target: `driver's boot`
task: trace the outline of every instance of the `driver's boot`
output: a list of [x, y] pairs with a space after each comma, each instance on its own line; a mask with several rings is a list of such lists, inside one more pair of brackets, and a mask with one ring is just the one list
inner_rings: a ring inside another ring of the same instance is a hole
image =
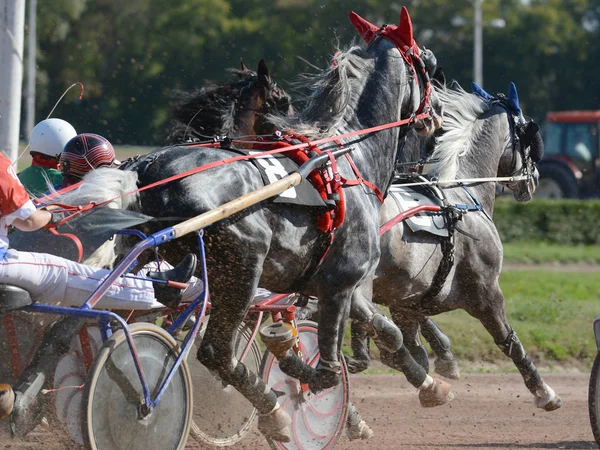
[[154, 271], [148, 272], [147, 277], [156, 280], [167, 281], [167, 284], [161, 283], [154, 283], [154, 290], [157, 301], [170, 308], [176, 308], [180, 303], [182, 296], [182, 290], [178, 287], [169, 285], [168, 282], [187, 283], [191, 278], [196, 270], [197, 260], [195, 254], [189, 253], [177, 266], [172, 269], [165, 271]]

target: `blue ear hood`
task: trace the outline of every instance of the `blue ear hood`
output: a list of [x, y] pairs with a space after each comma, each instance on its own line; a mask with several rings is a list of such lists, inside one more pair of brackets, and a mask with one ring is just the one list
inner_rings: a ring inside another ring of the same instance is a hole
[[477, 95], [485, 100], [492, 100], [493, 96], [488, 93], [481, 87], [476, 83], [472, 81], [472, 88], [473, 94]]
[[517, 91], [516, 86], [513, 82], [510, 82], [509, 85], [508, 95], [507, 99], [509, 107], [511, 108], [511, 112], [517, 116], [521, 116], [521, 110]]

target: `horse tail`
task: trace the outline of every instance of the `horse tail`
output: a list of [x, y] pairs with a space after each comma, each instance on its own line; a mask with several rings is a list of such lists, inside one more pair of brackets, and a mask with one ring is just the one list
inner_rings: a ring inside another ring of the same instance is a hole
[[[113, 168], [100, 168], [90, 172], [83, 178], [82, 183], [78, 188], [63, 194], [55, 192], [54, 202], [76, 206], [86, 205], [92, 202], [102, 202], [109, 201], [106, 206], [116, 209], [137, 209], [138, 200], [137, 187], [138, 174], [134, 172], [121, 170]], [[116, 246], [117, 242], [113, 239], [106, 242], [84, 261], [83, 263], [98, 267], [112, 267], [117, 257]]]

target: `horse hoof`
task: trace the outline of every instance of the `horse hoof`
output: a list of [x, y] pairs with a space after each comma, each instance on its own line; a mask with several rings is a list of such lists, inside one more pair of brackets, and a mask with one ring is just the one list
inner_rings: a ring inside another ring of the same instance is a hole
[[435, 372], [440, 375], [446, 378], [456, 380], [460, 380], [460, 371], [457, 362], [453, 359], [447, 360], [437, 358], [434, 363]]
[[0, 419], [6, 418], [12, 413], [14, 405], [15, 397], [14, 391], [13, 391], [11, 386], [6, 384], [0, 384]]
[[349, 440], [366, 439], [370, 439], [374, 434], [373, 430], [368, 426], [364, 420], [361, 420], [358, 424], [352, 425], [347, 426], [346, 434]]
[[324, 362], [321, 360], [317, 366], [317, 372], [309, 384], [310, 389], [314, 393], [337, 386], [341, 381], [341, 366], [339, 362]]
[[354, 374], [362, 372], [368, 368], [370, 364], [370, 360], [357, 359], [353, 357], [347, 356], [345, 357], [348, 370], [350, 373]]
[[454, 397], [454, 395], [451, 391], [451, 385], [444, 381], [434, 378], [431, 386], [427, 388], [421, 388], [419, 391], [419, 399], [422, 407], [434, 407], [443, 405], [451, 401]]
[[546, 411], [553, 411], [559, 409], [562, 405], [562, 399], [555, 393], [553, 389], [544, 382], [542, 388], [537, 390], [534, 402], [537, 407]]
[[259, 416], [258, 425], [259, 431], [269, 440], [283, 442], [290, 442], [291, 436], [289, 426], [292, 421], [287, 412], [277, 405], [275, 409], [270, 413]]

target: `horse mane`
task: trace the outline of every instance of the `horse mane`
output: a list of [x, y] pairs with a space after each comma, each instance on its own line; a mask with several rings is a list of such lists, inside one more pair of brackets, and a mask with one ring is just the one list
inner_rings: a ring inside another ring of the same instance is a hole
[[292, 129], [296, 132], [312, 139], [329, 135], [335, 129], [342, 124], [346, 111], [357, 107], [358, 98], [352, 96], [353, 85], [357, 83], [364, 84], [366, 69], [374, 64], [371, 56], [367, 54], [363, 47], [354, 45], [345, 51], [338, 51], [332, 59], [333, 63], [327, 68], [315, 74], [303, 74], [294, 84], [294, 88], [312, 91], [305, 99], [306, 108], [292, 116], [281, 116], [269, 115], [268, 120], [278, 129]]
[[216, 135], [226, 135], [233, 130], [234, 126], [236, 101], [239, 97], [241, 91], [257, 79], [257, 73], [250, 70], [226, 69], [233, 76], [231, 81], [223, 84], [217, 84], [209, 81], [204, 87], [190, 91], [174, 90], [172, 94], [172, 102], [170, 106], [170, 126], [166, 133], [166, 144], [175, 144], [189, 141], [195, 139], [204, 140], [209, 139]]
[[433, 164], [432, 172], [439, 180], [444, 181], [455, 179], [460, 166], [460, 158], [470, 150], [480, 127], [477, 123], [477, 119], [484, 113], [490, 110], [491, 105], [481, 98], [463, 89], [454, 81], [448, 89], [441, 89], [434, 86], [435, 92], [443, 105], [444, 116], [441, 136], [437, 138], [437, 145], [431, 157]]

